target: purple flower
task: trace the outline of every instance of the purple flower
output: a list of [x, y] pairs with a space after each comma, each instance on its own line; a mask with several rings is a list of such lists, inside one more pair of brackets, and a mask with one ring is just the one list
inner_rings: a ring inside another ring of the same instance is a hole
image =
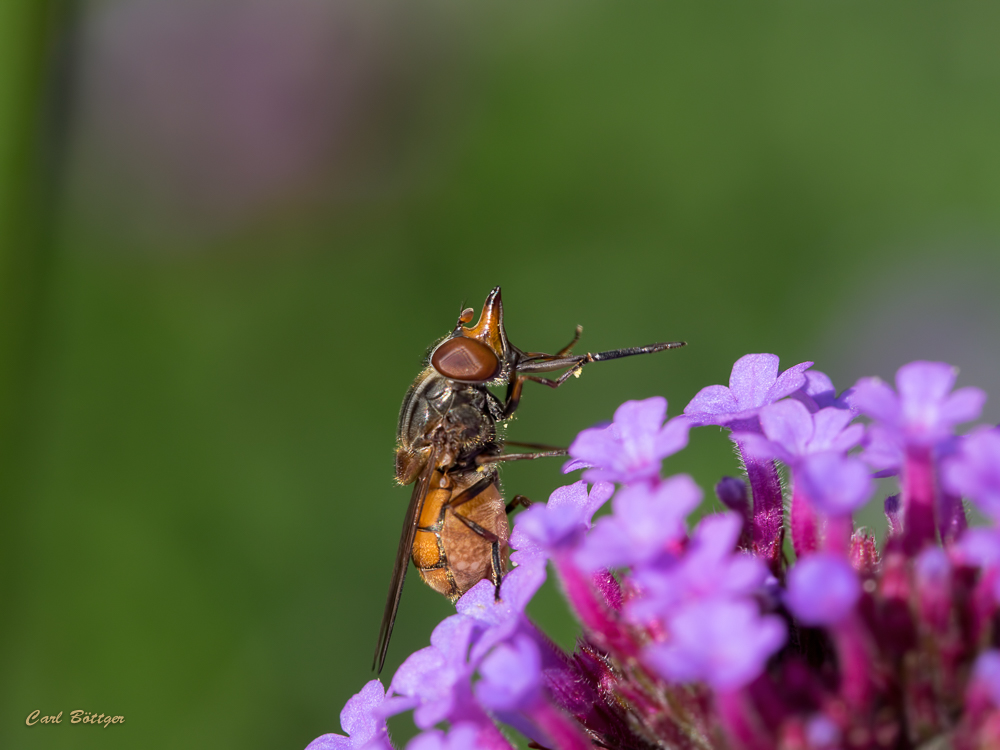
[[996, 522], [1000, 522], [1000, 432], [995, 429], [987, 429], [973, 432], [960, 441], [957, 454], [948, 457], [942, 464], [943, 484], [954, 494], [966, 497], [974, 501], [980, 509], [989, 514]]
[[417, 704], [414, 710], [414, 721], [419, 728], [428, 729], [443, 720], [454, 721], [469, 717], [471, 698], [471, 677], [474, 666], [468, 662], [469, 647], [474, 636], [484, 628], [472, 617], [459, 614], [444, 619], [434, 630], [431, 637], [431, 646], [418, 650], [405, 660], [394, 675], [390, 688], [392, 693], [413, 698]]
[[670, 682], [704, 682], [719, 690], [732, 690], [748, 684], [762, 672], [768, 658], [784, 644], [787, 633], [783, 621], [775, 615], [761, 616], [755, 602], [718, 599], [710, 599], [687, 606], [669, 620], [669, 640], [648, 648], [644, 653], [645, 661]]
[[758, 557], [733, 551], [742, 528], [742, 521], [736, 513], [706, 516], [696, 528], [690, 544], [680, 559], [668, 566], [643, 568], [635, 572], [634, 577], [645, 593], [645, 597], [631, 601], [628, 610], [630, 618], [643, 623], [655, 617], [666, 618], [680, 607], [705, 599], [734, 599], [750, 597], [762, 587], [768, 576], [768, 569]]
[[598, 482], [588, 494], [586, 481], [582, 480], [571, 485], [559, 488], [552, 493], [547, 504], [534, 504], [519, 515], [510, 542], [517, 551], [512, 559], [519, 564], [531, 557], [547, 557], [557, 549], [573, 546], [590, 526], [593, 515], [613, 494], [615, 486], [606, 482]]
[[805, 362], [792, 367], [778, 375], [779, 357], [772, 354], [748, 354], [736, 361], [732, 369], [729, 387], [714, 385], [702, 389], [684, 409], [684, 414], [696, 425], [724, 425], [736, 429], [755, 430], [756, 422], [754, 418], [761, 407], [788, 396], [807, 384], [803, 372], [812, 366], [812, 362]]
[[858, 381], [851, 399], [851, 405], [877, 421], [872, 430], [870, 444], [865, 456], [874, 467], [887, 468], [900, 465], [902, 461], [902, 450], [905, 445], [931, 446], [942, 442], [951, 436], [956, 425], [978, 418], [986, 396], [980, 389], [968, 387], [952, 392], [957, 370], [946, 363], [915, 361], [901, 367], [896, 374], [897, 395], [888, 384], [877, 378], [864, 378]]
[[808, 456], [799, 463], [794, 479], [801, 483], [808, 499], [815, 508], [829, 516], [848, 516], [855, 510], [864, 505], [874, 490], [874, 484], [866, 466], [860, 459], [842, 456], [838, 453], [829, 452]]
[[810, 370], [805, 373], [806, 383], [801, 389], [793, 393], [791, 397], [803, 403], [811, 413], [830, 406], [838, 409], [850, 409], [849, 400], [854, 388], [847, 389], [838, 397], [831, 380], [826, 374], [816, 370]]
[[541, 701], [541, 655], [535, 643], [527, 636], [520, 636], [509, 642], [498, 645], [483, 661], [479, 670], [482, 680], [476, 684], [476, 695], [482, 705], [493, 711], [524, 711]]
[[475, 641], [470, 654], [470, 663], [475, 664], [497, 644], [509, 639], [519, 632], [524, 632], [528, 626], [524, 611], [529, 601], [545, 579], [545, 563], [543, 558], [537, 558], [519, 566], [505, 575], [501, 585], [501, 597], [496, 601], [493, 583], [484, 579], [459, 599], [456, 605], [459, 614], [476, 621], [483, 631]]
[[579, 434], [568, 449], [573, 460], [566, 464], [564, 472], [585, 465], [596, 467], [584, 473], [584, 478], [592, 482], [603, 481], [624, 483], [658, 479], [662, 459], [679, 451], [687, 445], [689, 424], [685, 418], [675, 418], [663, 425], [667, 410], [667, 400], [661, 397], [655, 397], [640, 401], [627, 401], [618, 408], [610, 425], [586, 429]]
[[385, 691], [378, 678], [368, 682], [361, 691], [348, 700], [340, 715], [341, 728], [350, 736], [345, 736], [331, 733], [323, 735], [313, 741], [307, 746], [306, 750], [356, 750], [364, 747], [373, 750], [391, 749], [389, 742], [384, 718], [376, 715], [385, 700]]
[[850, 411], [832, 407], [824, 408], [812, 413], [801, 402], [790, 399], [762, 407], [759, 412], [759, 420], [763, 436], [752, 433], [735, 433], [734, 437], [751, 453], [761, 458], [776, 458], [793, 467], [802, 457], [824, 452], [844, 453], [859, 443], [864, 433], [864, 426], [860, 424], [848, 425], [855, 415]]
[[685, 518], [701, 502], [702, 492], [689, 475], [676, 475], [653, 487], [644, 484], [625, 487], [619, 491], [612, 501], [613, 514], [599, 519], [573, 558], [575, 563], [583, 570], [592, 572], [607, 567], [631, 566], [645, 563], [667, 552], [670, 545], [682, 539], [686, 533]]
[[845, 618], [851, 611], [861, 595], [861, 587], [854, 570], [845, 559], [831, 554], [820, 553], [811, 555], [798, 561], [791, 569], [788, 578], [785, 602], [789, 609], [802, 623], [812, 626], [823, 626], [836, 624]]

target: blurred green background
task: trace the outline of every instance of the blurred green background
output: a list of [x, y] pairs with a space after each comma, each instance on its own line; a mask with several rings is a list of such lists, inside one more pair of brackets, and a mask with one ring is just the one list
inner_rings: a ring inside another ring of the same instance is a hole
[[[491, 286], [502, 284], [510, 337], [524, 349], [557, 350], [582, 323], [580, 352], [684, 338], [685, 350], [597, 366], [559, 391], [531, 387], [508, 434], [514, 439], [564, 444], [626, 399], [665, 394], [673, 415], [704, 385], [726, 382], [732, 362], [747, 352], [776, 352], [785, 366], [810, 358], [843, 389], [865, 374], [889, 376], [910, 358], [942, 358], [962, 367], [960, 382], [999, 391], [1000, 137], [1000, 7], [983, 3], [869, 3], [321, 2], [317, 0], [108, 0], [86, 3], [13, 0], [0, 4], [0, 607], [0, 748], [298, 748], [338, 726], [342, 704], [366, 682], [407, 491], [393, 485], [396, 411], [429, 343], [449, 330], [464, 303], [478, 308]], [[420, 646], [451, 606], [410, 576], [383, 678]], [[736, 467], [726, 436], [713, 428], [693, 432], [691, 448], [668, 461], [669, 471], [690, 471], [705, 489]], [[505, 468], [506, 491], [543, 499], [564, 480], [555, 460]], [[575, 628], [554, 589], [545, 589], [531, 611], [566, 646]], [[105, 729], [67, 724], [71, 709], [125, 715], [126, 724]], [[60, 726], [24, 726], [33, 709], [65, 715]]]

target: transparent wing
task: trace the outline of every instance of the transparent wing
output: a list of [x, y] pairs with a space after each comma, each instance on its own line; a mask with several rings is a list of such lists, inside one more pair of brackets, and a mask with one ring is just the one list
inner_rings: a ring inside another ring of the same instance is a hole
[[425, 465], [414, 487], [404, 521], [381, 625], [372, 669], [382, 672], [386, 655], [401, 597], [402, 590], [410, 559], [419, 517], [429, 485], [430, 479], [436, 467], [437, 459], [437, 449], [432, 448]]

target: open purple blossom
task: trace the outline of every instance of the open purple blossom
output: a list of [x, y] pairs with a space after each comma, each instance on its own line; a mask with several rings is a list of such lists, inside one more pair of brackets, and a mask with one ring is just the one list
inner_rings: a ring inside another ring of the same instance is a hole
[[349, 736], [329, 733], [314, 739], [305, 750], [356, 750], [363, 748], [378, 750], [390, 747], [384, 718], [376, 715], [385, 700], [385, 690], [378, 678], [368, 682], [361, 691], [348, 700], [340, 714], [341, 727]]
[[640, 568], [634, 572], [634, 579], [645, 590], [645, 596], [629, 603], [628, 614], [641, 622], [656, 617], [664, 618], [689, 603], [709, 599], [735, 599], [751, 597], [760, 590], [768, 576], [767, 568], [758, 557], [734, 551], [741, 530], [742, 520], [733, 512], [704, 518], [697, 527], [687, 548], [680, 558], [664, 566]]
[[606, 482], [598, 482], [588, 494], [586, 481], [582, 480], [571, 485], [559, 488], [551, 494], [548, 503], [533, 505], [519, 515], [511, 539], [511, 544], [517, 551], [514, 558], [515, 562], [536, 555], [547, 556], [558, 548], [570, 546], [590, 528], [592, 516], [613, 494], [615, 486]]
[[483, 706], [495, 711], [513, 711], [524, 710], [541, 700], [541, 656], [538, 648], [530, 638], [522, 636], [510, 642], [499, 645], [483, 661], [479, 670], [482, 678], [476, 685], [476, 694]]
[[827, 407], [811, 413], [802, 403], [796, 400], [789, 399], [762, 407], [758, 415], [763, 435], [751, 433], [735, 433], [734, 437], [750, 452], [761, 458], [776, 458], [789, 465], [794, 465], [798, 460], [810, 455], [825, 452], [845, 453], [860, 442], [864, 433], [864, 426], [860, 424], [849, 424], [855, 416], [849, 410]]
[[444, 720], [457, 720], [467, 714], [471, 705], [471, 678], [474, 666], [467, 661], [472, 638], [483, 628], [475, 619], [460, 614], [444, 619], [431, 635], [431, 645], [412, 654], [398, 669], [389, 688], [393, 694], [415, 699], [414, 720], [418, 727], [427, 729]]
[[686, 534], [685, 518], [701, 501], [702, 491], [688, 475], [676, 475], [655, 486], [637, 485], [624, 488], [617, 493], [612, 502], [613, 514], [600, 519], [573, 559], [583, 570], [592, 571], [607, 567], [631, 566], [647, 562], [661, 555], [670, 553], [670, 548]]
[[496, 644], [501, 643], [530, 628], [525, 613], [526, 606], [545, 579], [544, 559], [535, 559], [519, 566], [505, 576], [502, 582], [500, 599], [496, 598], [493, 583], [487, 580], [482, 581], [459, 599], [456, 605], [459, 614], [475, 621], [480, 632], [476, 637], [470, 653], [470, 668], [478, 663]]
[[685, 607], [669, 620], [669, 640], [647, 648], [644, 658], [655, 670], [670, 682], [704, 682], [720, 690], [730, 690], [747, 684], [761, 673], [768, 658], [784, 644], [787, 636], [784, 624], [776, 615], [761, 616], [755, 602], [723, 599], [708, 599]]
[[957, 454], [949, 457], [943, 464], [943, 482], [949, 490], [957, 495], [966, 497], [974, 501], [980, 509], [992, 517], [995, 522], [1000, 522], [1000, 431], [992, 428], [973, 432], [960, 441]]
[[684, 409], [684, 413], [695, 425], [725, 425], [735, 429], [754, 429], [755, 423], [754, 418], [760, 408], [792, 394], [807, 384], [803, 372], [814, 364], [810, 362], [800, 363], [778, 374], [779, 358], [772, 354], [751, 354], [743, 356], [734, 364], [730, 378], [729, 387], [714, 385], [702, 389]]
[[830, 625], [838, 622], [848, 615], [861, 595], [861, 586], [853, 569], [845, 559], [834, 555], [820, 553], [804, 558], [795, 565], [789, 575], [785, 601], [791, 612], [805, 625]]
[[915, 445], [931, 446], [949, 438], [957, 425], [977, 419], [987, 396], [979, 388], [967, 387], [952, 392], [957, 370], [946, 363], [918, 361], [905, 365], [898, 370], [896, 377], [897, 392], [879, 378], [862, 378], [856, 385], [850, 400], [852, 405], [877, 421], [871, 446], [866, 454], [877, 468], [889, 468], [893, 462], [900, 463], [902, 445]]
[[801, 483], [810, 501], [817, 510], [829, 516], [845, 516], [860, 508], [870, 498], [874, 488], [874, 484], [864, 463], [859, 459], [830, 452], [809, 456], [801, 462], [795, 475], [796, 481]]
[[610, 425], [595, 427], [582, 431], [570, 446], [569, 453], [573, 460], [566, 465], [566, 471], [586, 465], [594, 467], [585, 472], [584, 477], [589, 482], [619, 482], [626, 483], [657, 479], [662, 459], [679, 451], [687, 445], [689, 424], [685, 418], [675, 418], [664, 424], [667, 411], [667, 400], [661, 397], [654, 397], [641, 401], [627, 401], [618, 408]]

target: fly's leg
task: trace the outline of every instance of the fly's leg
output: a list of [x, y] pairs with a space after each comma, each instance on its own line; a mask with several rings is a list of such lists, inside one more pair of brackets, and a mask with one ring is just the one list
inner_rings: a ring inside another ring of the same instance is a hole
[[477, 465], [491, 464], [509, 461], [530, 460], [547, 457], [559, 457], [568, 455], [568, 449], [560, 449], [527, 453], [515, 453], [495, 455], [480, 454], [475, 460]]
[[500, 589], [503, 575], [499, 544], [500, 540], [498, 536], [492, 532], [471, 520], [457, 513], [453, 513], [454, 516], [480, 537], [491, 543], [491, 555], [492, 575], [495, 591], [495, 601], [500, 601]]
[[[511, 416], [518, 406], [524, 382], [530, 380], [556, 389], [573, 376], [578, 376], [584, 365], [592, 362], [607, 361], [620, 358], [663, 351], [684, 346], [686, 342], [666, 342], [639, 347], [633, 347], [575, 356], [570, 356], [567, 348], [554, 355], [536, 353], [528, 354], [517, 364], [515, 372], [511, 374], [504, 406], [503, 419]], [[554, 380], [536, 376], [535, 373], [549, 372], [569, 368], [566, 372]], [[574, 339], [570, 346], [576, 343]]]
[[573, 348], [579, 340], [582, 334], [583, 326], [577, 325], [575, 330], [575, 334], [570, 343], [561, 349], [553, 355], [544, 353], [534, 352], [525, 352], [524, 356], [529, 359], [551, 359], [564, 357], [570, 354]]
[[501, 598], [502, 566], [502, 562], [500, 554], [499, 541], [495, 541], [491, 543], [491, 558], [493, 574], [494, 590], [494, 601], [499, 602]]
[[506, 505], [505, 512], [509, 515], [516, 507], [520, 506], [526, 508], [530, 507], [532, 505], [532, 501], [523, 495], [516, 495], [511, 502]]
[[504, 439], [503, 444], [535, 449], [535, 450], [548, 451], [552, 451], [565, 450], [559, 447], [546, 444], [523, 442]]

